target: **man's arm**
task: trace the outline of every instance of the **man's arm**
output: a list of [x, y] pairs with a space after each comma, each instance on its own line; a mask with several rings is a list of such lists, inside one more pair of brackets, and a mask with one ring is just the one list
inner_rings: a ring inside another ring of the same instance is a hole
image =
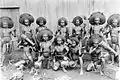
[[107, 42], [101, 41], [100, 44], [101, 45], [106, 49], [113, 53], [117, 56], [118, 54], [115, 50], [110, 47], [109, 44], [105, 43]]

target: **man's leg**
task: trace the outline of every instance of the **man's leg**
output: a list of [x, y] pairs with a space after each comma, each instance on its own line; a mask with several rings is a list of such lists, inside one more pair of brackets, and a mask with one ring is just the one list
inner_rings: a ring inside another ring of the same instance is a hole
[[93, 62], [90, 62], [92, 63], [88, 64], [87, 69], [88, 72], [91, 71], [94, 66]]
[[82, 57], [79, 57], [80, 65], [80, 75], [83, 75], [83, 61]]
[[109, 44], [108, 44], [103, 41], [100, 43], [105, 49], [106, 49], [115, 54], [116, 57], [118, 54], [115, 50], [110, 47]]
[[68, 63], [67, 61], [61, 61], [61, 65], [63, 72], [67, 72], [67, 70], [65, 68], [67, 67]]
[[3, 44], [2, 49], [2, 53], [1, 51], [2, 56], [1, 60], [2, 58], [2, 66], [4, 66], [5, 55], [6, 49], [6, 44]]

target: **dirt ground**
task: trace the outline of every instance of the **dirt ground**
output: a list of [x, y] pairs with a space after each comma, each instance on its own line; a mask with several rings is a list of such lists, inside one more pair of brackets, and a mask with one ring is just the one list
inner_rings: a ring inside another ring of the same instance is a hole
[[[79, 70], [78, 69], [72, 70], [68, 70], [68, 72], [66, 73], [62, 72], [61, 70], [57, 71], [43, 69], [42, 71], [41, 69], [40, 75], [34, 78], [37, 79], [39, 77], [43, 77], [45, 78], [39, 80], [113, 80], [105, 76], [100, 76], [100, 74], [96, 72], [88, 72], [84, 71], [84, 75], [80, 76], [82, 75], [79, 75]], [[12, 67], [10, 67], [5, 70], [7, 71], [2, 72], [4, 71], [0, 71], [0, 75], [1, 73], [0, 77], [1, 79], [0, 80], [9, 80], [10, 76], [13, 76], [11, 75], [17, 71]], [[29, 74], [27, 73], [29, 72], [25, 72], [24, 75], [24, 80], [34, 80], [33, 76]]]
[[[82, 75], [79, 75], [79, 69], [70, 70], [69, 69], [67, 73], [65, 73], [61, 70], [57, 71], [53, 71], [52, 69], [48, 70], [45, 69], [43, 70], [44, 69], [40, 70], [40, 75], [37, 77], [41, 77], [41, 76], [45, 78], [39, 80], [113, 80], [105, 76], [99, 76], [101, 75], [97, 72], [86, 72], [84, 69], [84, 75], [80, 76]], [[5, 71], [2, 71], [0, 68], [0, 77], [1, 79], [0, 80], [9, 80], [10, 76], [12, 76], [12, 74], [16, 72], [16, 70], [14, 66], [12, 65], [10, 66], [8, 66]], [[24, 75], [24, 80], [34, 80], [32, 75], [31, 75], [27, 72], [25, 72]], [[83, 65], [85, 68], [88, 63], [87, 62]], [[18, 50], [17, 52], [19, 52]], [[36, 76], [35, 78], [37, 78]]]

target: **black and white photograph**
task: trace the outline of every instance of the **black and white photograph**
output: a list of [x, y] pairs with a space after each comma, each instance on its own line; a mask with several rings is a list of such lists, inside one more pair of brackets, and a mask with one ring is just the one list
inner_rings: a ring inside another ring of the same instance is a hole
[[120, 56], [120, 0], [0, 0], [0, 80], [120, 80], [120, 62], [119, 64], [120, 59], [119, 54]]

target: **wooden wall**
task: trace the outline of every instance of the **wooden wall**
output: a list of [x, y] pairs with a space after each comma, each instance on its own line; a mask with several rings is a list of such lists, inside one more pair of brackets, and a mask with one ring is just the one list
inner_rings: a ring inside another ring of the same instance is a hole
[[[0, 6], [19, 6], [20, 8], [20, 14], [25, 13], [23, 12], [27, 12], [33, 15], [35, 19], [40, 16], [42, 16], [46, 18], [47, 20], [47, 26], [50, 28], [54, 29], [57, 23], [58, 18], [62, 17], [63, 16], [65, 17], [71, 22], [73, 18], [74, 17], [78, 15], [84, 15], [88, 17], [89, 17], [90, 14], [94, 11], [101, 11], [105, 13], [105, 14], [107, 18], [110, 14], [115, 13], [120, 13], [120, 9], [119, 9], [120, 7], [119, 2], [120, 4], [120, 0], [0, 0]], [[37, 26], [35, 23], [32, 25]]]

